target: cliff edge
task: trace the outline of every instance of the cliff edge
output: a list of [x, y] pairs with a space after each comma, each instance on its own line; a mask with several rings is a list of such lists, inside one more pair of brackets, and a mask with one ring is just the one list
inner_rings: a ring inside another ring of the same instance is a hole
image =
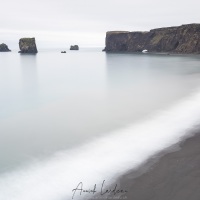
[[148, 52], [168, 52], [173, 53], [194, 54], [192, 53], [200, 54], [200, 24], [188, 24], [184, 25], [175, 27], [169, 27], [163, 28], [153, 29], [147, 32], [138, 32], [116, 31], [111, 31], [106, 33], [106, 43], [105, 52], [141, 52], [144, 50], [148, 50]]

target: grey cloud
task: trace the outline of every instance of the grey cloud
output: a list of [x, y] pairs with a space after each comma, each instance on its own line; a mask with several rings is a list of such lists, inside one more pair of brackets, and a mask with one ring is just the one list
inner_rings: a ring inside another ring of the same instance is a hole
[[1, 29], [0, 30], [0, 41], [3, 36], [2, 30], [7, 30], [7, 33], [17, 31], [30, 31], [39, 33], [40, 31], [71, 32], [78, 33], [81, 35], [82, 32], [94, 34], [102, 34], [109, 30], [147, 30], [158, 27], [179, 25], [189, 23], [197, 23], [200, 18], [199, 5], [199, 1], [195, 0], [186, 1], [174, 0], [163, 1], [153, 0], [149, 1], [145, 0], [136, 1], [132, 0], [103, 0], [99, 1], [93, 0], [18, 0], [13, 1], [9, 0], [0, 0], [1, 9], [0, 18]]

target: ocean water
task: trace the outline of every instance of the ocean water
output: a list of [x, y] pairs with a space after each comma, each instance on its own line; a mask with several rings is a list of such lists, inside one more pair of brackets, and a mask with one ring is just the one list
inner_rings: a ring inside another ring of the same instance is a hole
[[[61, 54], [59, 50], [42, 50], [36, 55], [21, 55], [16, 52], [6, 53], [0, 53], [0, 199], [9, 200], [65, 200], [72, 199], [72, 190], [82, 181], [85, 189], [92, 188], [96, 183], [98, 192], [104, 179], [107, 187], [120, 175], [133, 168], [138, 166], [156, 153], [180, 140], [199, 124], [200, 116], [200, 56], [194, 56], [141, 54], [128, 54], [106, 53], [97, 48], [93, 49], [88, 48], [77, 51], [69, 51], [65, 54]], [[74, 199], [84, 199], [84, 194], [75, 193]], [[92, 199], [92, 194], [87, 195], [86, 199]]]

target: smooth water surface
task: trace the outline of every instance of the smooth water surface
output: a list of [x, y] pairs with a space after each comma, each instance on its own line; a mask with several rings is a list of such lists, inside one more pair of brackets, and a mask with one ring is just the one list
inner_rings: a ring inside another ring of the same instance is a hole
[[109, 135], [109, 132], [143, 120], [152, 114], [160, 111], [164, 109], [194, 92], [200, 83], [200, 56], [188, 56], [137, 54], [107, 54], [98, 49], [83, 49], [79, 51], [69, 51], [65, 54], [61, 54], [60, 51], [42, 51], [35, 55], [23, 55], [15, 52], [7, 53], [0, 53], [0, 150], [0, 172], [7, 172], [23, 165], [23, 163], [32, 161], [50, 156], [59, 151], [74, 148], [78, 149], [80, 145], [91, 141], [96, 137]]

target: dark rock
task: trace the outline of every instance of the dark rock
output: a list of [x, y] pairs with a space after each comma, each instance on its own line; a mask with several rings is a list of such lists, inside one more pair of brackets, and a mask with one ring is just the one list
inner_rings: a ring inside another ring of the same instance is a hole
[[193, 53], [200, 53], [200, 24], [187, 24], [189, 25], [184, 25], [176, 27], [171, 27], [155, 29], [151, 30], [148, 32], [132, 32], [112, 31], [106, 33], [106, 44], [105, 51], [108, 52], [141, 52], [146, 49], [149, 52], [161, 52], [182, 53], [186, 54]]
[[70, 50], [79, 50], [79, 46], [77, 45], [71, 45], [70, 48]]
[[2, 43], [1, 45], [0, 43], [0, 52], [10, 52], [11, 51], [6, 44]]
[[35, 41], [35, 38], [21, 38], [19, 41], [19, 46], [20, 50], [19, 53], [38, 53]]
[[66, 53], [66, 51], [61, 51], [61, 53]]

